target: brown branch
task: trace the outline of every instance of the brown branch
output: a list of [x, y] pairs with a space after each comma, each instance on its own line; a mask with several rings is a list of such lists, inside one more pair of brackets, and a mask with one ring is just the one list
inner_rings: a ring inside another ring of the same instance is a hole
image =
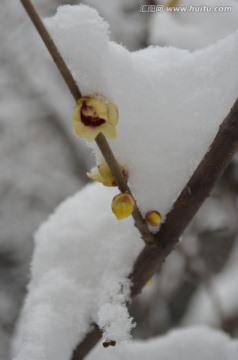
[[[81, 92], [67, 66], [57, 48], [53, 40], [47, 30], [38, 14], [32, 4], [30, 0], [20, 0], [31, 20], [35, 26], [39, 34], [42, 39], [67, 85], [76, 102], [82, 97]], [[95, 140], [100, 150], [116, 181], [119, 188], [122, 192], [128, 192], [132, 195], [130, 190], [121, 172], [120, 168], [116, 159], [104, 135], [100, 133]], [[146, 244], [153, 244], [153, 238], [136, 204], [133, 214], [135, 225], [138, 229], [141, 234], [141, 238], [143, 239]]]
[[226, 332], [232, 336], [236, 337], [238, 326], [238, 314], [233, 314], [224, 319], [222, 329]]
[[131, 279], [133, 283], [132, 292], [133, 297], [139, 293], [147, 281], [161, 265], [165, 259], [174, 248], [178, 240], [202, 204], [209, 195], [216, 182], [220, 177], [232, 158], [238, 147], [238, 98], [229, 113], [221, 125], [217, 134], [210, 147], [210, 148], [176, 201], [171, 211], [162, 225], [160, 230], [155, 236], [156, 245], [152, 247], [146, 246], [138, 258], [133, 271], [131, 275]]
[[[175, 246], [179, 238], [186, 228], [191, 220], [202, 204], [209, 195], [216, 182], [222, 174], [234, 154], [238, 148], [238, 98], [231, 110], [221, 125], [218, 132], [207, 153], [199, 165], [189, 181], [174, 204], [173, 208], [166, 218], [166, 222], [162, 224], [160, 231], [154, 237], [157, 245], [150, 246], [146, 245], [135, 263], [133, 271], [130, 276], [132, 282], [131, 301], [140, 293], [146, 282], [160, 267]], [[72, 360], [82, 360], [91, 349], [88, 345], [88, 339], [99, 340], [98, 331], [95, 330], [86, 336], [83, 343], [79, 344]], [[81, 356], [83, 348], [88, 350]]]
[[101, 338], [102, 334], [100, 329], [96, 326], [87, 334], [87, 335], [83, 341], [80, 344], [74, 351], [72, 356], [72, 360], [80, 360], [84, 359], [87, 354], [93, 349]]

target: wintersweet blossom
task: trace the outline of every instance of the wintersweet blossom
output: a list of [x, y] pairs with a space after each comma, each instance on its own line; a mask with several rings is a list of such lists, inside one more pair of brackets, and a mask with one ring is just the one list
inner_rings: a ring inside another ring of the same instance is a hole
[[126, 193], [120, 193], [113, 198], [111, 208], [112, 206], [112, 210], [118, 220], [120, 220], [126, 218], [130, 216], [134, 210], [135, 206], [135, 202], [133, 198], [130, 194]]
[[100, 132], [104, 134], [108, 138], [116, 139], [116, 126], [118, 122], [118, 109], [116, 105], [108, 101], [101, 96], [97, 95], [87, 95], [79, 99], [75, 108], [72, 119], [73, 120], [74, 130], [75, 134], [80, 137], [85, 138], [89, 141], [93, 141]]
[[162, 219], [162, 218], [161, 214], [157, 211], [155, 210], [154, 210], [147, 212], [147, 213], [145, 217], [145, 219], [148, 225], [152, 226], [156, 226], [160, 224]]
[[[101, 183], [106, 186], [117, 186], [115, 178], [113, 176], [109, 167], [105, 161], [102, 161], [97, 167], [97, 172], [93, 172], [87, 173], [87, 176], [91, 179]], [[128, 180], [128, 172], [125, 166], [119, 164], [120, 169], [126, 181]]]

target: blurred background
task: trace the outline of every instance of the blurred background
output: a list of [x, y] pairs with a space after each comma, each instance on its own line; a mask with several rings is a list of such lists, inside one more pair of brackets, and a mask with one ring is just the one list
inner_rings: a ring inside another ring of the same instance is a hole
[[[2, 0], [0, 11], [0, 230], [0, 360], [10, 360], [9, 347], [15, 324], [27, 289], [31, 255], [34, 247], [33, 236], [39, 226], [50, 214], [60, 202], [83, 187], [88, 181], [85, 174], [93, 164], [93, 156], [83, 141], [78, 141], [72, 133], [71, 116], [74, 102], [45, 48], [18, 0]], [[236, 156], [215, 188], [211, 196], [204, 204], [187, 230], [176, 249], [169, 257], [161, 270], [146, 287], [132, 308], [132, 313], [138, 325], [134, 331], [133, 337], [146, 338], [164, 333], [174, 327], [200, 323], [206, 323], [223, 329], [234, 337], [238, 335], [238, 157]], [[175, 46], [193, 51], [207, 46], [235, 31], [238, 27], [238, 0], [206, 0], [207, 5], [232, 6], [232, 12], [209, 13], [205, 12], [175, 13], [140, 11], [142, 5], [155, 5], [163, 2], [140, 0], [85, 0], [81, 2], [97, 8], [101, 15], [109, 22], [111, 30], [111, 39], [134, 51], [150, 45]], [[78, 4], [79, 0], [75, 1], [63, 0], [34, 0], [34, 4], [42, 17], [52, 16], [60, 4]], [[179, 5], [205, 5], [199, 0], [179, 0]]]

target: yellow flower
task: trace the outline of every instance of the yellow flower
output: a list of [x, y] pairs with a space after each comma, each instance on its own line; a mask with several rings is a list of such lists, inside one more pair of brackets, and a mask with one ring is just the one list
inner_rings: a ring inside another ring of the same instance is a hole
[[113, 198], [111, 208], [112, 206], [112, 210], [118, 220], [120, 220], [130, 216], [134, 210], [135, 206], [135, 202], [133, 198], [130, 194], [126, 193], [120, 193]]
[[[108, 186], [117, 186], [116, 181], [112, 174], [110, 169], [105, 161], [104, 161], [98, 165], [97, 168], [98, 172], [97, 173], [91, 172], [92, 173], [87, 173], [87, 176], [91, 179], [102, 183], [103, 185]], [[126, 181], [128, 180], [128, 172], [124, 166], [123, 165], [119, 165], [121, 171]]]
[[155, 226], [159, 225], [161, 223], [162, 217], [160, 213], [154, 210], [147, 212], [147, 215], [146, 213], [145, 219], [148, 225]]
[[118, 122], [118, 110], [116, 105], [97, 95], [87, 95], [89, 96], [84, 96], [78, 101], [72, 117], [74, 127], [74, 131], [77, 136], [85, 138], [90, 141], [93, 141], [100, 132], [104, 134], [107, 138], [116, 138], [116, 126]]

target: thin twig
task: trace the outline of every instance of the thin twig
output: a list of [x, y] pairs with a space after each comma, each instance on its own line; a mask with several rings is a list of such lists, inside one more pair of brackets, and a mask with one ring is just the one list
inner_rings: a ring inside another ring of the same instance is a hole
[[102, 336], [101, 330], [99, 329], [97, 325], [95, 325], [93, 329], [89, 332], [85, 338], [80, 344], [74, 351], [72, 356], [72, 360], [79, 360], [84, 359], [87, 354], [93, 349], [100, 340]]
[[222, 329], [229, 334], [234, 337], [236, 337], [237, 333], [238, 325], [238, 314], [236, 313], [232, 313], [234, 314], [227, 314], [227, 316], [224, 320]]
[[[218, 132], [207, 153], [199, 165], [189, 181], [174, 204], [173, 208], [167, 217], [166, 221], [161, 227], [159, 233], [155, 235], [156, 241], [156, 245], [150, 246], [146, 245], [136, 260], [133, 271], [129, 277], [132, 281], [131, 296], [131, 301], [139, 294], [146, 283], [160, 267], [175, 246], [179, 238], [184, 231], [195, 214], [205, 200], [209, 195], [216, 182], [224, 171], [232, 157], [238, 148], [238, 98], [220, 127]], [[94, 344], [100, 339], [98, 329], [90, 332], [86, 337], [83, 342], [77, 346], [77, 350], [72, 360], [83, 360], [85, 356], [92, 348], [86, 344], [94, 338]], [[83, 356], [81, 356], [83, 350], [87, 349]]]
[[[104, 136], [100, 133], [96, 138], [96, 142], [102, 154], [106, 153], [107, 155], [107, 161], [108, 167], [110, 163], [110, 169], [113, 175], [117, 182], [118, 189], [122, 192], [126, 192], [132, 195], [131, 191], [122, 174], [119, 166], [109, 145]], [[137, 205], [136, 203], [136, 205], [132, 215], [134, 219], [135, 223], [136, 228], [137, 227], [141, 234], [142, 238], [145, 242], [147, 244], [153, 244], [154, 240], [152, 235], [148, 230], [147, 226], [143, 218]]]
[[31, 20], [35, 26], [49, 52], [55, 63], [60, 73], [64, 79], [76, 102], [82, 95], [71, 73], [59, 52], [56, 46], [44, 25], [38, 14], [32, 4], [30, 0], [20, 0]]
[[[47, 30], [38, 14], [32, 4], [30, 0], [20, 0], [31, 20], [35, 26], [37, 30], [48, 50], [67, 85], [76, 102], [82, 97], [81, 92], [74, 79], [71, 73], [58, 50], [53, 40]], [[120, 168], [116, 159], [104, 135], [101, 132], [95, 139], [98, 146], [100, 150], [116, 181], [120, 191], [129, 193], [132, 195], [130, 190], [121, 172]], [[135, 224], [141, 234], [142, 238], [146, 244], [153, 244], [153, 238], [139, 210], [137, 204], [133, 213]]]

